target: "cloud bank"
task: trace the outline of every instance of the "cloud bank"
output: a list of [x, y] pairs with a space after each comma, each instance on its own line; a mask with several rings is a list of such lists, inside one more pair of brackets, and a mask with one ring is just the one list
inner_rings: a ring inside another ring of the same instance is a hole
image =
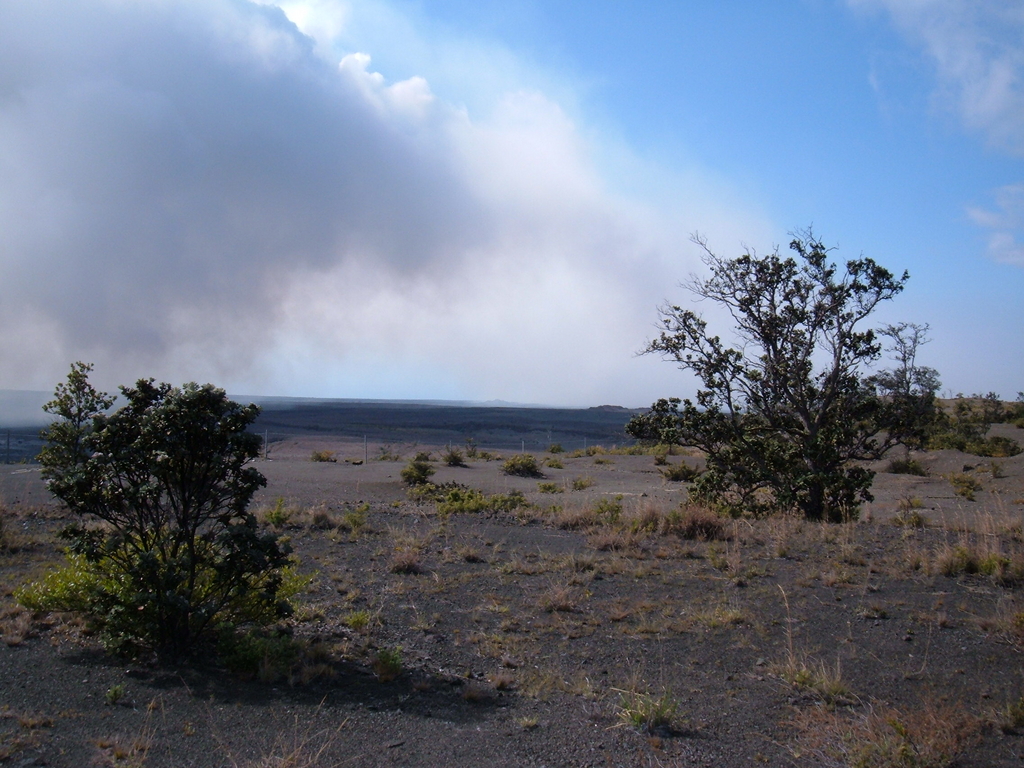
[[[373, 70], [369, 55], [354, 51], [332, 60], [329, 40], [345, 23], [344, 7], [322, 2], [284, 6], [315, 38], [304, 34], [279, 7], [235, 0], [41, 0], [0, 5], [0, 363], [0, 386], [49, 389], [75, 358], [93, 361], [104, 380], [117, 384], [145, 374], [172, 380], [202, 379], [253, 392], [370, 397], [468, 397], [585, 404], [612, 398], [642, 403], [664, 387], [670, 373], [631, 358], [653, 326], [654, 307], [693, 266], [685, 246], [688, 230], [707, 223], [617, 197], [596, 171], [591, 149], [565, 111], [541, 93], [515, 90], [501, 94], [492, 113], [479, 117], [437, 98], [421, 77], [391, 83]], [[745, 231], [759, 237], [768, 228], [756, 223]]]

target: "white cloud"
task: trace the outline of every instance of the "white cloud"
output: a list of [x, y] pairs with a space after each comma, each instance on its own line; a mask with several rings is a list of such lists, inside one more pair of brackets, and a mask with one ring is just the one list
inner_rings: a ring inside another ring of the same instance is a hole
[[1004, 186], [996, 191], [995, 196], [996, 211], [973, 207], [968, 209], [968, 215], [975, 223], [989, 231], [988, 246], [990, 255], [998, 261], [1024, 266], [1024, 184]]
[[75, 359], [92, 360], [110, 385], [144, 375], [173, 380], [214, 380], [237, 391], [324, 395], [493, 398], [585, 404], [610, 400], [638, 404], [665, 393], [679, 375], [656, 361], [631, 357], [653, 328], [654, 307], [691, 268], [687, 232], [723, 221], [726, 247], [771, 229], [762, 220], [710, 202], [698, 179], [662, 205], [620, 199], [595, 169], [594, 150], [559, 104], [534, 88], [509, 89], [494, 97], [494, 111], [479, 116], [437, 97], [421, 75], [389, 83], [362, 52], [331, 60], [337, 35], [347, 27], [347, 6], [323, 2], [287, 3], [280, 8], [235, 0], [146, 2], [38, 0], [0, 5], [0, 362], [0, 387], [49, 388]]
[[864, 9], [884, 9], [890, 14], [897, 27], [925, 49], [934, 65], [940, 82], [940, 98], [958, 113], [967, 127], [983, 133], [993, 145], [1019, 155], [1024, 155], [1024, 5], [1017, 0], [847, 0], [851, 6]]

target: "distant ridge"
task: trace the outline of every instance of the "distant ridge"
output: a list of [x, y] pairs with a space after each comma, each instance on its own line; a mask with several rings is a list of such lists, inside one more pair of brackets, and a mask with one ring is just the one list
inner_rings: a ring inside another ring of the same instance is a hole
[[[584, 411], [616, 413], [625, 413], [631, 411], [621, 406], [604, 404], [599, 406], [570, 408], [550, 405], [519, 403], [495, 399], [487, 401], [477, 401], [422, 399], [325, 398], [260, 395], [241, 395], [228, 393], [232, 400], [245, 403], [252, 402], [258, 404], [265, 410], [285, 410], [297, 407], [336, 406], [415, 407], [420, 406], [451, 408], [498, 408], [511, 409]], [[43, 410], [44, 404], [53, 398], [53, 392], [29, 390], [0, 389], [0, 428], [43, 427], [52, 420]]]

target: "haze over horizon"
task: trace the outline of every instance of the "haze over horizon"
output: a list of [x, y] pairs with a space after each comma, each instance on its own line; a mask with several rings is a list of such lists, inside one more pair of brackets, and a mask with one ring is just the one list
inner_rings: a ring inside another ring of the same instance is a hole
[[[1015, 0], [788, 0], [774, 3], [596, 2], [425, 0], [37, 0], [0, 2], [0, 388], [51, 391], [75, 359], [94, 362], [96, 384], [108, 390], [149, 375], [168, 382], [209, 381], [229, 391], [281, 396], [643, 406], [660, 396], [692, 396], [695, 383], [669, 363], [635, 354], [656, 331], [657, 305], [691, 300], [677, 283], [704, 268], [689, 235], [698, 231], [723, 256], [787, 246], [790, 232], [812, 225], [840, 261], [864, 255], [911, 279], [904, 294], [878, 312], [877, 323], [905, 320], [932, 325], [918, 362], [939, 369], [943, 393], [995, 391], [1010, 401], [1024, 385], [1024, 6]], [[698, 306], [725, 336], [730, 326], [713, 306]]]

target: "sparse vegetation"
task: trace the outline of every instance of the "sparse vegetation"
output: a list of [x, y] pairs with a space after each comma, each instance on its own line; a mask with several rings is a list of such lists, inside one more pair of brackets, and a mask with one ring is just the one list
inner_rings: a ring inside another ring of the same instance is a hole
[[[500, 464], [466, 470], [480, 489], [448, 482], [404, 487], [396, 467], [380, 464], [323, 473], [303, 468], [320, 434], [282, 448], [266, 471], [275, 485], [253, 505], [257, 519], [279, 530], [320, 576], [308, 590], [295, 591], [304, 577], [285, 567], [278, 594], [296, 607], [288, 619], [268, 625], [219, 626], [209, 637], [210, 663], [95, 665], [88, 655], [97, 643], [95, 628], [74, 615], [37, 613], [10, 601], [15, 583], [37, 575], [54, 556], [53, 534], [70, 516], [64, 508], [15, 505], [4, 512], [10, 529], [33, 543], [1, 556], [7, 588], [0, 586], [0, 642], [12, 647], [5, 660], [13, 680], [30, 680], [9, 709], [0, 706], [0, 763], [36, 756], [55, 763], [127, 765], [135, 723], [147, 705], [167, 708], [149, 738], [148, 765], [163, 765], [167, 755], [198, 765], [212, 753], [228, 766], [331, 765], [375, 759], [412, 760], [422, 744], [438, 755], [458, 738], [453, 756], [475, 754], [476, 729], [451, 728], [452, 717], [488, 724], [482, 745], [500, 733], [504, 760], [531, 760], [541, 748], [550, 763], [675, 764], [693, 756], [759, 765], [921, 766], [955, 752], [966, 765], [999, 765], [1016, 760], [1023, 720], [1019, 680], [1010, 674], [1024, 645], [1024, 543], [1019, 510], [993, 492], [970, 504], [953, 496], [944, 474], [954, 468], [989, 485], [990, 462], [914, 452], [914, 458], [933, 469], [930, 477], [879, 476], [869, 519], [840, 526], [809, 521], [800, 512], [741, 520], [689, 498], [688, 488], [663, 482], [650, 458], [618, 460], [586, 494], [567, 492], [591, 460], [561, 457], [568, 470], [553, 479], [562, 496], [544, 495], [541, 483], [503, 477]], [[111, 706], [50, 711], [56, 681]], [[1009, 460], [992, 489], [1020, 494], [1018, 460]], [[259, 732], [251, 737], [228, 730], [257, 712]], [[235, 687], [230, 706], [208, 702], [207, 692]], [[80, 594], [78, 576], [53, 586], [65, 595]], [[596, 450], [594, 456], [623, 456], [631, 447]], [[169, 668], [190, 686], [164, 684]], [[14, 474], [4, 487], [21, 488], [25, 478]], [[306, 740], [345, 729], [344, 738]], [[102, 755], [92, 734], [105, 733]], [[788, 599], [770, 599], [781, 585]]]
[[314, 450], [311, 455], [311, 462], [332, 463], [337, 463], [338, 460], [335, 452], [328, 450]]

